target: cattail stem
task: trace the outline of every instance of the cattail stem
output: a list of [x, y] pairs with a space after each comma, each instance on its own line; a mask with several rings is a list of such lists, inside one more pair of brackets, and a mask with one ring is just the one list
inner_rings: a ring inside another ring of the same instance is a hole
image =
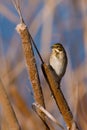
[[[12, 0], [13, 4], [15, 7], [19, 15], [20, 19], [20, 24], [17, 25], [16, 29], [17, 31], [20, 35], [22, 42], [23, 51], [24, 51], [25, 60], [27, 67], [28, 73], [30, 77], [30, 79], [32, 86], [33, 89], [35, 102], [36, 102], [43, 106], [44, 107], [45, 107], [43, 95], [42, 90], [40, 83], [40, 81], [38, 73], [35, 59], [34, 54], [32, 47], [32, 42], [33, 40], [24, 22], [21, 11], [20, 6], [20, 4], [15, 1], [15, 2]], [[37, 111], [38, 114], [44, 123], [46, 127], [47, 130], [49, 130], [49, 128], [47, 124], [46, 123], [45, 119], [45, 115], [39, 111]], [[43, 63], [43, 60], [42, 61]]]
[[[33, 51], [32, 46], [31, 36], [30, 36], [27, 28], [25, 24], [23, 23], [25, 22], [19, 24], [19, 26], [18, 24], [16, 28], [21, 37], [23, 50], [24, 52], [25, 59], [28, 71], [30, 78], [30, 79], [32, 86], [33, 89], [35, 102], [37, 102], [44, 107], [45, 107], [43, 95], [42, 90], [40, 83], [40, 81], [38, 73], [35, 59]], [[47, 130], [50, 128], [48, 127], [45, 121], [45, 116], [41, 111], [37, 111], [38, 114], [43, 121], [45, 125]]]
[[55, 100], [58, 107], [66, 123], [67, 127], [68, 130], [71, 130], [73, 122], [75, 122], [73, 120], [73, 116], [68, 105], [62, 92], [60, 88], [60, 84], [57, 83], [54, 76], [52, 72], [52, 70], [50, 66], [51, 65], [46, 65], [45, 63], [43, 64], [42, 65], [42, 69], [48, 83], [50, 88]]
[[43, 107], [44, 105], [44, 103], [43, 96], [40, 84], [40, 82], [37, 69], [36, 63], [34, 55], [32, 48], [31, 38], [28, 32], [28, 30], [25, 24], [23, 23], [18, 25], [17, 25], [16, 29], [19, 33], [21, 37], [23, 50], [24, 52], [25, 59], [29, 75], [30, 75], [30, 78], [34, 92], [34, 95], [35, 101], [39, 102]]

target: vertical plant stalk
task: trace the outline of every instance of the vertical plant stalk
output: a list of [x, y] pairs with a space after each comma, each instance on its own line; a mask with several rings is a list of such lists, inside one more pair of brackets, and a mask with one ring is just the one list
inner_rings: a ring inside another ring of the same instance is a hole
[[[20, 19], [20, 24], [17, 25], [16, 29], [20, 36], [22, 41], [22, 45], [24, 53], [26, 65], [27, 67], [28, 73], [30, 77], [30, 79], [32, 86], [33, 89], [35, 102], [39, 103], [41, 106], [45, 107], [43, 95], [42, 90], [40, 83], [40, 81], [37, 68], [35, 59], [34, 54], [32, 47], [32, 38], [29, 32], [25, 23], [24, 22], [21, 12], [19, 0], [18, 0], [18, 4], [15, 0], [12, 0], [13, 4], [15, 7], [19, 15]], [[37, 111], [38, 114], [44, 123], [46, 127], [47, 130], [49, 129], [48, 125], [47, 125], [45, 120], [45, 116], [41, 111]]]
[[0, 81], [0, 102], [2, 109], [3, 114], [5, 119], [7, 123], [7, 126], [9, 130], [21, 130], [20, 126], [19, 125], [15, 114], [13, 110], [9, 100], [6, 92], [1, 80]]
[[32, 48], [31, 38], [29, 34], [28, 30], [25, 24], [24, 23], [20, 23], [16, 28], [17, 32], [19, 32], [20, 36], [21, 36], [22, 44], [23, 49], [26, 63], [29, 75], [30, 75], [30, 78], [32, 85], [34, 93], [35, 102], [37, 102], [41, 104], [42, 106], [46, 106], [44, 105], [44, 101], [42, 91], [40, 84], [40, 82], [37, 69], [36, 63], [34, 55]]
[[[58, 107], [66, 123], [67, 127], [68, 130], [72, 130], [72, 126], [74, 121], [73, 118], [73, 116], [68, 105], [62, 92], [60, 88], [60, 83], [58, 86], [58, 83], [57, 83], [53, 74], [50, 66], [45, 64], [46, 63], [42, 64], [42, 69], [46, 79], [48, 83], [50, 88], [55, 100]], [[80, 130], [78, 129], [73, 129], [76, 130]]]
[[[33, 89], [35, 102], [39, 103], [41, 106], [45, 107], [43, 95], [40, 83], [40, 80], [38, 74], [36, 63], [33, 51], [32, 46], [31, 36], [30, 36], [27, 28], [25, 24], [23, 23], [25, 22], [19, 24], [19, 26], [18, 24], [16, 28], [19, 33], [21, 37], [23, 50], [24, 50], [24, 54], [27, 67], [29, 75], [30, 75], [30, 79], [32, 86]], [[40, 117], [44, 123], [46, 127], [47, 130], [49, 130], [49, 128], [47, 124], [46, 123], [45, 116], [39, 109], [37, 112]]]

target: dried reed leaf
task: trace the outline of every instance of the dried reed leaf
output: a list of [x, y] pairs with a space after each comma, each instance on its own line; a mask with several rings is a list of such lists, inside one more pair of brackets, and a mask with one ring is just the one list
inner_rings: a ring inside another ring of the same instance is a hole
[[32, 106], [35, 111], [37, 111], [38, 108], [41, 112], [42, 112], [50, 119], [56, 124], [63, 130], [64, 130], [64, 128], [52, 115], [39, 104], [37, 103], [33, 103], [33, 105]]

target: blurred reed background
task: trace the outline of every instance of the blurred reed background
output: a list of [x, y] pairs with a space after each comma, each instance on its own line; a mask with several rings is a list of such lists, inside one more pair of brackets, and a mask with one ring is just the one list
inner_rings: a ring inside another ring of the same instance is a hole
[[[55, 43], [59, 42], [63, 44], [67, 52], [68, 58], [68, 64], [67, 71], [62, 81], [62, 89], [66, 99], [71, 109], [75, 119], [79, 125], [82, 130], [86, 130], [87, 126], [87, 115], [86, 117], [87, 111], [86, 107], [87, 105], [87, 86], [86, 88], [87, 82], [87, 1], [85, 0], [47, 0], [21, 0], [22, 15], [37, 46], [44, 60], [49, 63], [50, 46]], [[31, 129], [34, 130], [42, 128], [43, 129], [40, 119], [37, 120], [38, 117], [36, 115], [32, 110], [31, 106], [34, 101], [32, 88], [29, 80], [24, 58], [21, 42], [20, 36], [18, 34], [15, 29], [16, 25], [20, 22], [18, 15], [15, 9], [10, 0], [0, 0], [0, 76], [5, 86], [8, 93], [10, 99], [14, 107], [18, 120], [21, 125], [23, 130], [27, 130]], [[50, 95], [50, 91], [41, 71], [41, 66], [40, 68], [41, 63], [35, 50], [36, 59], [42, 86], [43, 86], [43, 91], [47, 110], [53, 114], [57, 119], [59, 119], [62, 125], [65, 125], [63, 120], [58, 110], [54, 101]], [[0, 113], [0, 121], [1, 119], [0, 125], [5, 124], [5, 120], [2, 113]], [[53, 124], [51, 124], [51, 128], [54, 127], [59, 130], [59, 128]]]

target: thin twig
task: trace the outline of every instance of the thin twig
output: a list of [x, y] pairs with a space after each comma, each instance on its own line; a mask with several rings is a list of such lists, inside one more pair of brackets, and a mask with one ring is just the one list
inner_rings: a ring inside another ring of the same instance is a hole
[[15, 1], [17, 0], [11, 0], [16, 10], [17, 11], [20, 18], [20, 22], [23, 23], [24, 22], [21, 11], [20, 4], [20, 0]]
[[38, 50], [38, 49], [30, 33], [29, 33], [33, 44], [35, 48], [40, 59], [42, 63], [43, 65], [44, 63], [44, 62], [40, 53]]

